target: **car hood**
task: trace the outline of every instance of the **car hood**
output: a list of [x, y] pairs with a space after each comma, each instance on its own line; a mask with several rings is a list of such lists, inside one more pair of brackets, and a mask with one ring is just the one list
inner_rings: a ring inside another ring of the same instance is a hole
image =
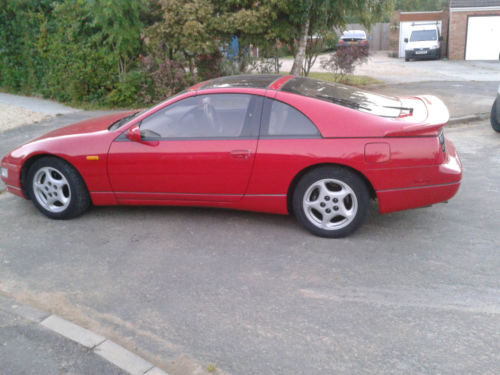
[[53, 138], [65, 136], [78, 135], [92, 133], [102, 131], [108, 129], [110, 125], [124, 117], [137, 112], [137, 110], [129, 111], [121, 112], [90, 119], [60, 128], [47, 133], [42, 136], [35, 139], [32, 141], [36, 141], [49, 138]]

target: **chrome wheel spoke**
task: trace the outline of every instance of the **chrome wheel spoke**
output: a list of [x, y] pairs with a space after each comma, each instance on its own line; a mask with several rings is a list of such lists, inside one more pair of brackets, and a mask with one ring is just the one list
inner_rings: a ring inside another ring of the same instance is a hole
[[318, 184], [319, 190], [320, 198], [324, 198], [325, 196], [329, 196], [331, 193], [326, 185], [326, 183], [322, 181], [322, 182]]
[[343, 201], [350, 193], [343, 187], [341, 191], [335, 192], [330, 193], [332, 199], [336, 198], [337, 200], [338, 198], [339, 203]]
[[321, 209], [320, 205], [320, 201], [318, 200], [314, 201], [305, 201], [304, 204], [305, 205], [307, 206], [309, 210], [316, 209], [314, 210], [320, 211]]
[[343, 202], [339, 205], [339, 209], [338, 214], [343, 217], [347, 219], [350, 219], [353, 215], [354, 213], [352, 209], [348, 209], [346, 208], [344, 203]]
[[323, 227], [328, 227], [328, 225], [331, 221], [336, 215], [337, 214], [332, 213], [328, 214], [324, 213], [326, 214], [323, 214], [323, 219], [322, 217], [321, 223]]

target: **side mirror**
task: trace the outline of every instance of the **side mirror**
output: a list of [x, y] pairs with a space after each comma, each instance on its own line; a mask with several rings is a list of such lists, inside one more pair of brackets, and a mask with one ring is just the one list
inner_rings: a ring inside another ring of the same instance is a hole
[[408, 43], [408, 38], [404, 38], [404, 42], [407, 43]]
[[439, 39], [439, 41], [443, 41], [443, 36], [440, 36]]
[[140, 129], [138, 125], [135, 125], [133, 126], [127, 130], [126, 135], [127, 138], [132, 141], [137, 142], [142, 142], [142, 139]]
[[130, 140], [134, 142], [136, 142], [149, 146], [158, 146], [159, 144], [159, 140], [145, 140], [142, 138], [141, 131], [139, 125], [135, 125], [128, 129], [126, 133], [126, 137]]

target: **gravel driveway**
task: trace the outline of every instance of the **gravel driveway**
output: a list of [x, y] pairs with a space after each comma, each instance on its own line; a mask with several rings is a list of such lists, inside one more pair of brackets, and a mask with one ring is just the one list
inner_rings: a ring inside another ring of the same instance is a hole
[[17, 127], [21, 125], [36, 123], [54, 116], [71, 113], [79, 111], [79, 109], [72, 108], [53, 101], [42, 99], [9, 94], [4, 93], [0, 93], [0, 133], [9, 129]]

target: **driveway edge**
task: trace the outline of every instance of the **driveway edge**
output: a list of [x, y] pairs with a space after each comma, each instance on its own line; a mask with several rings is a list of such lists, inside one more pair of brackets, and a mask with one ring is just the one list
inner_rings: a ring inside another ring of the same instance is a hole
[[489, 112], [487, 113], [477, 113], [469, 115], [457, 117], [453, 117], [449, 119], [448, 124], [449, 125], [457, 125], [472, 122], [484, 120], [489, 118]]
[[58, 335], [70, 340], [89, 349], [90, 351], [124, 371], [132, 375], [142, 375], [146, 374], [165, 375], [169, 375], [167, 373], [141, 357], [131, 352], [114, 342], [92, 331], [64, 319], [56, 315], [25, 305], [19, 303], [9, 297], [0, 294], [0, 310], [4, 310], [9, 312], [22, 318], [38, 324]]

